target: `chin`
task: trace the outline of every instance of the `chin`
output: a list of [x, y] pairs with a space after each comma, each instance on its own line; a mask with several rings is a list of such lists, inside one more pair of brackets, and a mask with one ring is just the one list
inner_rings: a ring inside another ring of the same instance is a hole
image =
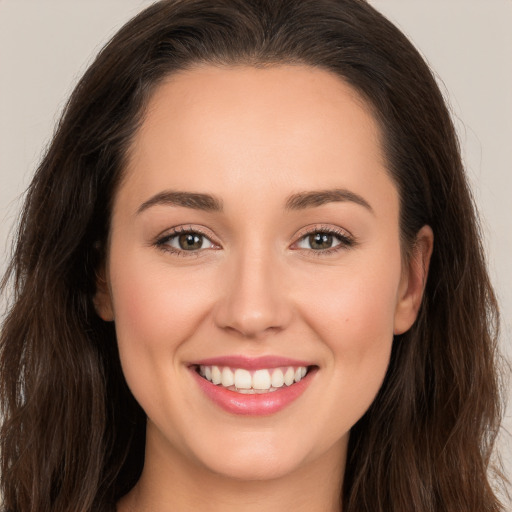
[[215, 446], [213, 450], [207, 449], [196, 455], [199, 462], [207, 471], [226, 478], [241, 481], [258, 481], [278, 479], [294, 472], [303, 465], [307, 456], [303, 444], [301, 449], [298, 442], [295, 447], [290, 445], [289, 439], [287, 443], [271, 440], [260, 440], [251, 442], [247, 440], [239, 444], [232, 441], [224, 447], [222, 441], [209, 447]]
[[233, 480], [249, 482], [254, 481], [266, 481], [279, 479], [295, 472], [301, 465], [301, 460], [284, 460], [281, 458], [278, 462], [273, 455], [261, 453], [256, 456], [250, 458], [244, 457], [230, 456], [216, 463], [208, 464], [208, 469], [219, 476]]

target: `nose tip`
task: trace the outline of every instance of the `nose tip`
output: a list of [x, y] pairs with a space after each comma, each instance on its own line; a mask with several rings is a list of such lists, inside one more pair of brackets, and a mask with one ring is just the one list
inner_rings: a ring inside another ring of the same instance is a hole
[[259, 338], [269, 334], [281, 331], [288, 325], [291, 317], [291, 308], [285, 295], [282, 280], [276, 267], [269, 264], [258, 262], [250, 264], [240, 265], [223, 280], [221, 296], [216, 308], [215, 317], [216, 324], [222, 329], [246, 338]]
[[244, 338], [253, 338], [255, 339], [263, 336], [268, 333], [281, 331], [282, 327], [278, 325], [273, 325], [262, 315], [246, 315], [230, 323], [227, 323], [222, 327], [226, 330], [237, 334]]

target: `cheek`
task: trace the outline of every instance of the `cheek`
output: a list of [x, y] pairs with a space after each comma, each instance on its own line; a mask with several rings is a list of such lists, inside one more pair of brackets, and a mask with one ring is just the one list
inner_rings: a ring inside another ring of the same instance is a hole
[[174, 340], [178, 341], [181, 335], [185, 336], [200, 320], [204, 306], [210, 299], [208, 288], [200, 284], [204, 277], [195, 275], [193, 271], [188, 273], [186, 281], [183, 277], [183, 273], [162, 264], [152, 264], [136, 256], [119, 258], [113, 266], [116, 270], [111, 276], [111, 282], [114, 299], [114, 313], [120, 341], [132, 338], [143, 344], [156, 346], [160, 341], [168, 347]]
[[205, 275], [200, 276], [192, 270], [187, 273], [187, 278], [183, 279], [183, 273], [171, 268], [165, 264], [159, 254], [149, 262], [146, 249], [139, 252], [120, 251], [111, 253], [111, 266], [113, 270], [110, 275], [114, 309], [116, 333], [121, 361], [126, 380], [140, 403], [152, 403], [156, 397], [146, 396], [150, 390], [163, 385], [171, 385], [177, 375], [183, 370], [179, 365], [179, 354], [183, 343], [190, 338], [203, 320], [211, 300], [207, 287], [200, 284], [205, 281]]
[[[163, 424], [179, 425], [181, 416], [179, 412], [190, 406], [183, 401], [187, 390], [182, 388], [184, 367], [180, 363], [187, 341], [203, 322], [211, 303], [208, 286], [203, 286], [209, 279], [190, 268], [187, 272], [172, 269], [159, 254], [148, 256], [147, 250], [111, 251], [110, 275], [114, 309], [116, 334], [122, 368], [126, 381], [134, 396], [149, 417]], [[168, 435], [175, 435], [175, 429], [171, 429]], [[175, 442], [182, 442], [176, 437]]]
[[[302, 314], [315, 329], [323, 334], [333, 352], [349, 352], [363, 356], [368, 349], [384, 340], [392, 339], [395, 312], [401, 271], [399, 263], [385, 265], [376, 261], [371, 265], [347, 266], [329, 274], [328, 278], [322, 279], [317, 272], [315, 278], [305, 285], [302, 295]], [[389, 257], [389, 262], [398, 261]]]
[[[343, 427], [350, 428], [364, 413], [373, 401], [383, 381], [389, 362], [393, 339], [394, 316], [401, 271], [399, 252], [397, 258], [389, 258], [385, 264], [377, 258], [367, 265], [360, 260], [357, 265], [345, 267], [329, 279], [322, 280], [316, 275], [316, 288], [311, 281], [308, 287], [310, 294], [304, 291], [302, 299], [302, 315], [307, 321], [311, 329], [317, 333], [327, 350], [325, 354], [326, 367], [330, 374], [332, 385], [330, 407], [334, 418], [333, 425], [352, 420]], [[342, 408], [334, 406], [335, 401], [345, 404]], [[321, 287], [317, 286], [321, 282], [325, 284]]]

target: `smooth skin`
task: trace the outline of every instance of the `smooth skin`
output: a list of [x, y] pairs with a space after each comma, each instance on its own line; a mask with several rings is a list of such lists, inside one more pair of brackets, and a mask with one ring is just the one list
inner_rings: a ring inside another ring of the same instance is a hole
[[[139, 483], [118, 505], [118, 512], [250, 511], [338, 511], [350, 428], [360, 419], [375, 398], [387, 370], [394, 335], [408, 330], [418, 314], [433, 243], [432, 231], [427, 225], [420, 231], [412, 257], [405, 264], [399, 236], [399, 196], [387, 169], [378, 125], [362, 99], [351, 87], [329, 72], [304, 66], [246, 67], [217, 67], [204, 65], [173, 75], [157, 88], [130, 149], [126, 174], [115, 197], [107, 259], [95, 300], [99, 315], [115, 323], [122, 365], [128, 385], [148, 416], [145, 466]], [[189, 368], [193, 361], [227, 355], [261, 356], [275, 355], [308, 361], [318, 369], [305, 393], [282, 410], [267, 416], [241, 416], [223, 410], [203, 394]]]

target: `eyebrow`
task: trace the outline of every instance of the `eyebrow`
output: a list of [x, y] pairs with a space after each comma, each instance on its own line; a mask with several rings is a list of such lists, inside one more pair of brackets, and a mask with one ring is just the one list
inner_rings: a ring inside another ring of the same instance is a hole
[[213, 212], [220, 212], [224, 208], [221, 200], [209, 194], [175, 191], [166, 190], [155, 195], [146, 201], [137, 209], [137, 214], [139, 214], [151, 207], [159, 205], [177, 206]]
[[[222, 212], [223, 208], [223, 204], [222, 200], [210, 194], [190, 192], [166, 190], [155, 195], [143, 203], [137, 210], [137, 215], [151, 207], [159, 205], [176, 206], [211, 212]], [[289, 196], [285, 204], [286, 210], [301, 210], [314, 207], [318, 207], [331, 202], [352, 202], [364, 207], [373, 213], [373, 209], [367, 201], [359, 195], [346, 189], [330, 189], [328, 190], [310, 191], [297, 193]]]
[[370, 204], [362, 197], [355, 193], [345, 189], [330, 189], [328, 190], [324, 190], [303, 192], [295, 194], [289, 197], [286, 203], [286, 208], [290, 210], [300, 210], [314, 207], [318, 207], [331, 202], [352, 202], [361, 206], [367, 209], [372, 213], [374, 213]]

